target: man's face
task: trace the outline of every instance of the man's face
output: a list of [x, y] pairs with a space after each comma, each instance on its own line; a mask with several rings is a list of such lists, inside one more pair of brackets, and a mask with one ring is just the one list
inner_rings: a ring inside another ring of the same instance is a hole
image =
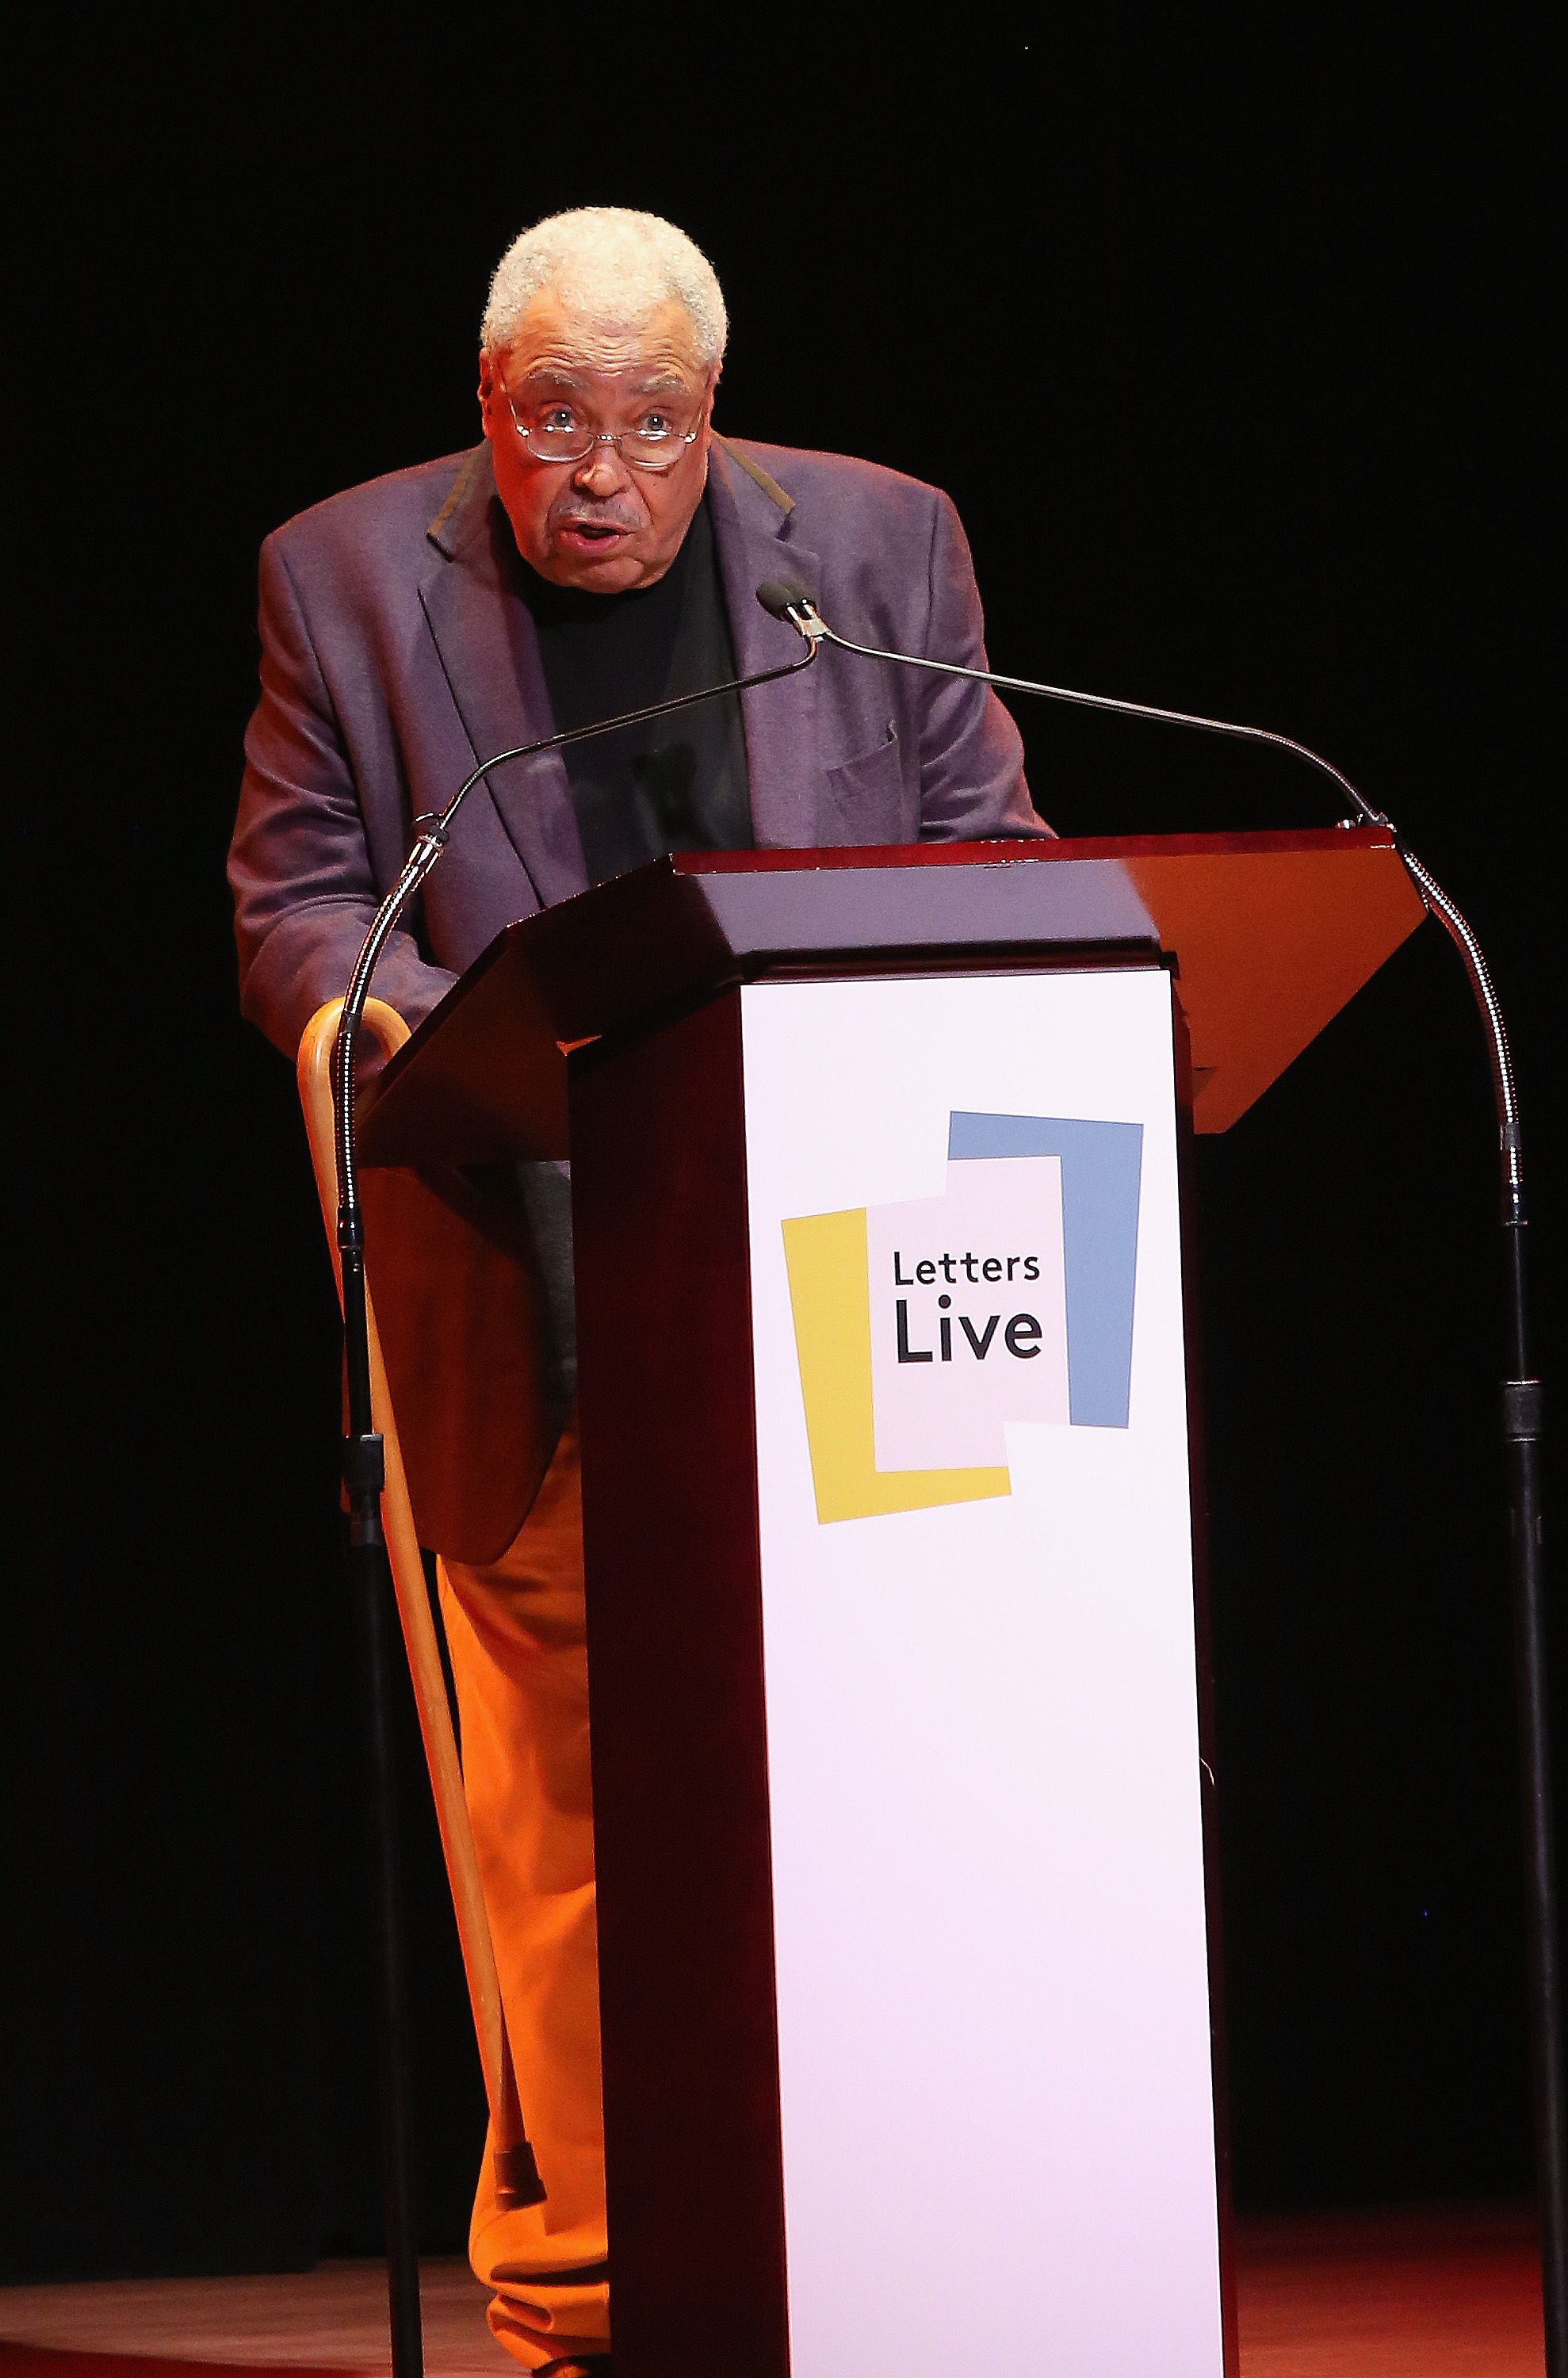
[[[608, 594], [652, 584], [669, 570], [693, 519], [706, 485], [712, 403], [718, 370], [699, 361], [690, 319], [678, 301], [667, 300], [640, 330], [624, 331], [564, 308], [552, 290], [533, 298], [505, 354], [480, 354], [479, 398], [485, 435], [491, 442], [496, 482], [522, 556], [541, 576], [558, 584]], [[631, 468], [615, 447], [599, 443], [579, 462], [555, 463], [536, 461], [513, 418], [531, 428], [562, 407], [597, 431], [631, 431], [652, 414], [698, 436], [667, 472]]]

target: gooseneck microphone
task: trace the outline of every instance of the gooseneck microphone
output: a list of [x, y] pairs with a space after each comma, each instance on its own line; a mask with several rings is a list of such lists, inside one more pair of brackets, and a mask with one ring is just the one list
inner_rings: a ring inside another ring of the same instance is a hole
[[[375, 967], [398, 920], [440, 859], [459, 809], [475, 786], [501, 764], [559, 750], [629, 727], [664, 717], [708, 700], [739, 693], [801, 674], [816, 658], [818, 640], [808, 635], [805, 657], [781, 667], [751, 674], [504, 750], [480, 762], [439, 811], [420, 813], [413, 822], [421, 831], [374, 918], [360, 950], [344, 999], [334, 1063], [339, 1193], [338, 1243], [342, 1255], [345, 1327], [349, 1341], [350, 1444], [371, 1440], [368, 1339], [366, 1332], [362, 1219], [357, 1193], [355, 1117], [355, 1064], [357, 1039]], [[374, 1541], [380, 1541], [379, 1509], [372, 1507], [365, 1515]], [[350, 1488], [352, 1512], [355, 1481], [344, 1478]]]
[[[440, 859], [457, 812], [473, 787], [496, 768], [512, 762], [550, 752], [630, 727], [660, 718], [713, 699], [742, 692], [800, 674], [816, 658], [818, 640], [809, 635], [804, 658], [637, 708], [584, 727], [562, 731], [495, 753], [478, 763], [439, 812], [422, 812], [412, 822], [420, 833], [376, 914], [358, 955], [345, 996], [335, 1061], [339, 1192], [339, 1245], [344, 1255], [346, 1298], [349, 1258], [358, 1247], [344, 1237], [345, 1216], [358, 1216], [354, 1125], [356, 1047], [371, 979], [386, 943], [404, 910]], [[362, 1294], [362, 1264], [356, 1267]]]
[[1280, 733], [1246, 725], [1043, 683], [958, 664], [865, 646], [838, 633], [824, 621], [812, 597], [795, 581], [771, 581], [757, 589], [757, 600], [771, 616], [788, 621], [813, 644], [825, 641], [856, 655], [934, 671], [1070, 704], [1271, 745], [1303, 760], [1332, 779], [1351, 801], [1362, 823], [1389, 828], [1390, 821], [1369, 803], [1340, 770], [1309, 748]]
[[1530, 1375], [1525, 1255], [1526, 1207], [1518, 1100], [1507, 1030], [1488, 963], [1470, 923], [1381, 811], [1367, 800], [1338, 767], [1304, 744], [1277, 731], [865, 645], [835, 631], [799, 582], [778, 579], [757, 588], [764, 610], [793, 626], [814, 654], [825, 642], [858, 657], [936, 672], [1056, 702], [1272, 747], [1313, 767], [1346, 795], [1355, 814], [1340, 823], [1384, 829], [1427, 908], [1438, 919], [1459, 952], [1485, 1027], [1498, 1124], [1508, 1303], [1507, 1376], [1501, 1383], [1502, 1434], [1507, 1449], [1509, 1528], [1526, 1865], [1526, 1899], [1536, 2139], [1549, 2367], [1568, 2376], [1568, 2152], [1553, 1841], [1545, 1623], [1540, 1379]]
[[[440, 810], [415, 818], [417, 837], [369, 927], [345, 994], [334, 1059], [336, 1150], [339, 1195], [337, 1237], [341, 1259], [349, 1428], [343, 1441], [343, 1477], [348, 1504], [350, 1564], [378, 1572], [377, 1591], [384, 1591], [387, 1556], [379, 1500], [385, 1482], [384, 1440], [374, 1428], [371, 1397], [363, 1218], [357, 1192], [355, 1093], [356, 1043], [376, 965], [399, 919], [440, 859], [459, 809], [475, 786], [499, 766], [672, 715], [702, 702], [741, 692], [800, 674], [816, 658], [817, 643], [811, 638], [803, 658], [501, 751], [480, 762]], [[516, 2207], [541, 2202], [547, 2194], [522, 2123], [519, 2139], [509, 2145], [506, 2201]]]
[[839, 634], [825, 621], [813, 598], [796, 580], [775, 580], [757, 587], [757, 599], [766, 612], [794, 626], [814, 655], [824, 642], [857, 656], [943, 674], [1069, 704], [1251, 742], [1282, 751], [1328, 777], [1350, 801], [1356, 815], [1341, 822], [1387, 830], [1427, 908], [1437, 917], [1458, 948], [1486, 1026], [1500, 1128], [1505, 1226], [1521, 1227], [1525, 1219], [1518, 1105], [1508, 1035], [1489, 967], [1476, 934], [1460, 910], [1407, 846], [1390, 818], [1369, 802], [1338, 767], [1306, 744], [1274, 730], [1023, 679], [956, 663], [869, 646]]

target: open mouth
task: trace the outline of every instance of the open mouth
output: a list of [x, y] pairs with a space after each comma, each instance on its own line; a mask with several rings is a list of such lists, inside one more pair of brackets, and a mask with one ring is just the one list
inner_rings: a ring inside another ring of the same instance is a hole
[[562, 522], [558, 533], [561, 541], [583, 549], [601, 549], [623, 539], [630, 532], [617, 523], [577, 519]]

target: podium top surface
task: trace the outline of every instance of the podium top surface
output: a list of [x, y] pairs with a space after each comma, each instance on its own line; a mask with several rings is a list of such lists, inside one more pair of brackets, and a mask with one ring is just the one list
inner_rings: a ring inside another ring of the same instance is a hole
[[733, 984], [780, 976], [987, 970], [1003, 966], [1174, 959], [1192, 1044], [1195, 1128], [1219, 1133], [1248, 1109], [1418, 924], [1426, 911], [1385, 830], [1336, 828], [1287, 833], [675, 854], [516, 922], [498, 936], [367, 1091], [361, 1110], [361, 1159], [379, 1166], [446, 1164], [567, 1154], [565, 1046], [624, 1027]]

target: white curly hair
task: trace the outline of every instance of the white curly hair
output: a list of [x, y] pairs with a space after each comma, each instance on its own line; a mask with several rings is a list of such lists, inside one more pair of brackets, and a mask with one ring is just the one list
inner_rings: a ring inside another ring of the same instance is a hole
[[493, 273], [480, 333], [482, 346], [490, 354], [506, 354], [531, 298], [546, 288], [553, 289], [565, 303], [608, 323], [638, 328], [660, 303], [672, 298], [682, 304], [695, 332], [703, 364], [712, 366], [722, 361], [729, 322], [717, 274], [696, 245], [675, 225], [651, 213], [621, 208], [587, 207], [555, 214], [524, 231], [506, 251]]

